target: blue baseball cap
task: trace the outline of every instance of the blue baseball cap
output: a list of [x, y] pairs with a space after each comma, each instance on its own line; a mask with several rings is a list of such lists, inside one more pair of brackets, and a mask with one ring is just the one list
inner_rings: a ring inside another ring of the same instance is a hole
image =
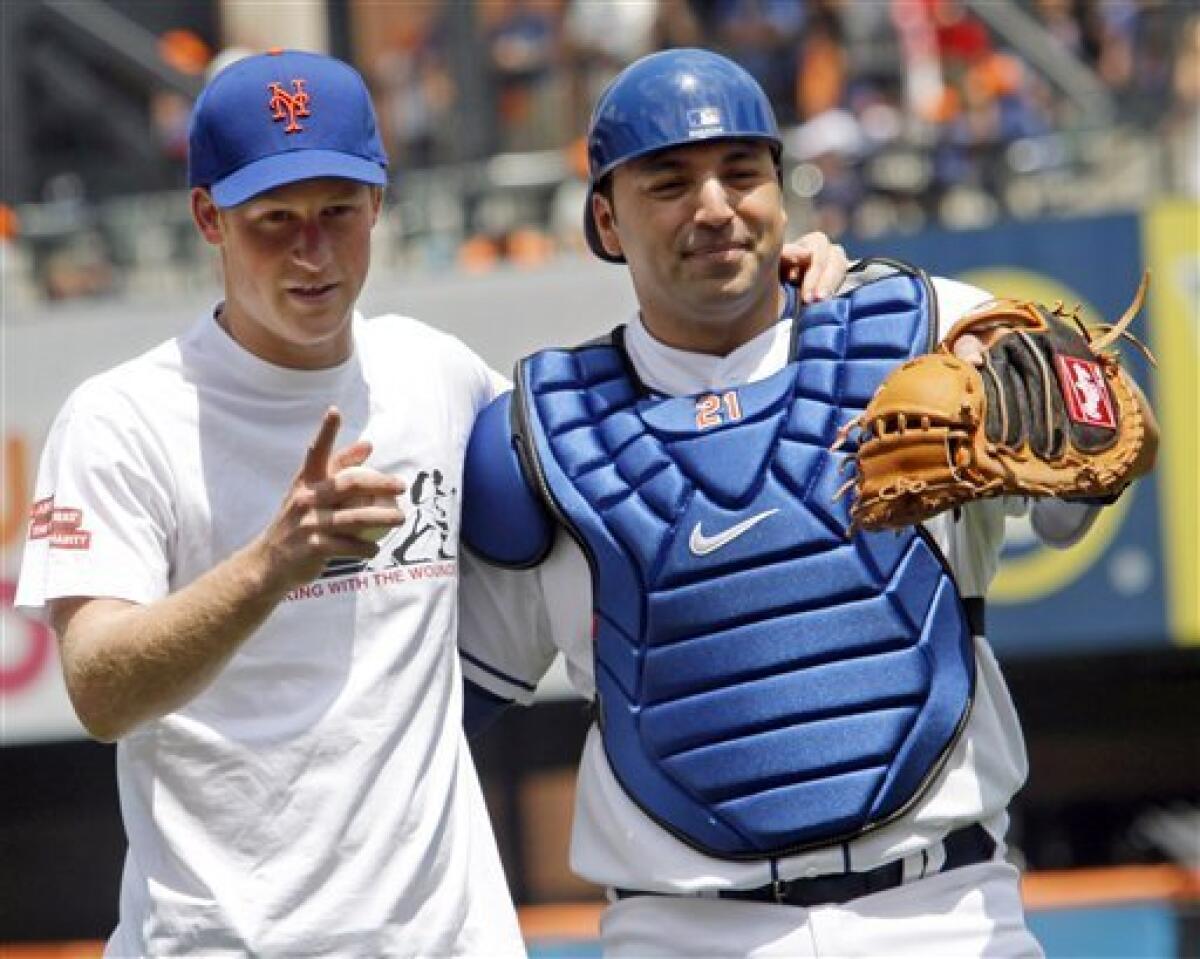
[[350, 65], [326, 55], [297, 51], [274, 51], [238, 60], [218, 73], [201, 93], [194, 106], [189, 129], [189, 185], [209, 189], [218, 207], [234, 207], [265, 191], [303, 180], [320, 177], [344, 178], [383, 187], [387, 181], [387, 158], [380, 139], [373, 105], [361, 75]]

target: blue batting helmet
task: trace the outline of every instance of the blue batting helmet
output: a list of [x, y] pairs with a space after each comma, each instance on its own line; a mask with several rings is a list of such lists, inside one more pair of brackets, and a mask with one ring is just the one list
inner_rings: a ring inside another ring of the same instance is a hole
[[662, 149], [713, 139], [753, 139], [767, 141], [778, 161], [782, 146], [772, 107], [759, 84], [747, 71], [723, 56], [701, 49], [684, 48], [663, 51], [643, 57], [622, 71], [604, 91], [593, 113], [588, 134], [589, 185], [584, 214], [584, 229], [589, 246], [596, 255], [611, 262], [624, 262], [624, 257], [610, 255], [602, 246], [592, 214], [592, 195], [597, 184], [620, 164]]

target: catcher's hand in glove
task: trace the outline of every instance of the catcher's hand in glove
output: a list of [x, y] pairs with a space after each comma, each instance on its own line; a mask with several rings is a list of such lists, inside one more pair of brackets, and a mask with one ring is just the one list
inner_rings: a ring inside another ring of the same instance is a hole
[[1106, 349], [1123, 336], [1137, 343], [1125, 329], [1140, 309], [1149, 280], [1145, 275], [1130, 308], [1115, 325], [1088, 329], [1074, 311], [1027, 302], [999, 301], [988, 304], [957, 322], [935, 352], [911, 360], [887, 376], [864, 412], [842, 428], [833, 449], [857, 438], [856, 473], [838, 494], [854, 487], [856, 495], [851, 507], [852, 527], [870, 530], [905, 527], [967, 502], [999, 495], [1054, 496], [1072, 499], [1111, 499], [1153, 466], [1159, 435], [1153, 412], [1135, 383]]

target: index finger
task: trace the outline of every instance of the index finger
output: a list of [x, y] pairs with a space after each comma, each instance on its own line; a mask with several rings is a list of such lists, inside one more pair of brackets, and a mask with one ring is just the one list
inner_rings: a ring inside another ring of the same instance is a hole
[[815, 300], [825, 299], [830, 296], [842, 285], [849, 268], [849, 260], [845, 253], [844, 248], [839, 245], [831, 244], [826, 251], [823, 263], [820, 269], [814, 269], [810, 271], [813, 281], [810, 288], [806, 278], [806, 292]]
[[780, 256], [780, 267], [781, 279], [793, 285], [797, 285], [800, 279], [812, 262], [814, 250], [810, 246], [802, 241], [793, 241], [788, 243], [782, 248]]
[[329, 462], [335, 440], [341, 425], [340, 411], [335, 407], [330, 407], [326, 411], [314, 440], [307, 449], [301, 473], [303, 479], [313, 482], [325, 479], [329, 473]]
[[832, 251], [832, 245], [828, 238], [819, 230], [804, 235], [797, 241], [809, 251], [809, 263], [801, 283], [800, 297], [803, 302], [811, 303], [820, 297], [822, 275], [828, 267]]

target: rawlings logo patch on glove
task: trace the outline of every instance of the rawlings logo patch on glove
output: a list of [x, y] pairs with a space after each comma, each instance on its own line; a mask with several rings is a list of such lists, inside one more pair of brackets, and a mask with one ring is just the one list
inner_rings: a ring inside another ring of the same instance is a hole
[[865, 411], [841, 429], [833, 449], [856, 442], [852, 463], [857, 472], [838, 493], [854, 490], [851, 529], [903, 528], [964, 503], [992, 496], [1010, 495], [1094, 499], [1114, 498], [1135, 478], [1153, 468], [1159, 431], [1148, 401], [1108, 348], [1124, 336], [1142, 348], [1153, 364], [1153, 356], [1125, 330], [1140, 309], [1148, 283], [1147, 274], [1126, 314], [1113, 326], [1089, 328], [1060, 302], [1051, 309], [1036, 303], [1003, 300], [989, 303], [958, 321], [934, 352], [909, 361], [886, 377]]

